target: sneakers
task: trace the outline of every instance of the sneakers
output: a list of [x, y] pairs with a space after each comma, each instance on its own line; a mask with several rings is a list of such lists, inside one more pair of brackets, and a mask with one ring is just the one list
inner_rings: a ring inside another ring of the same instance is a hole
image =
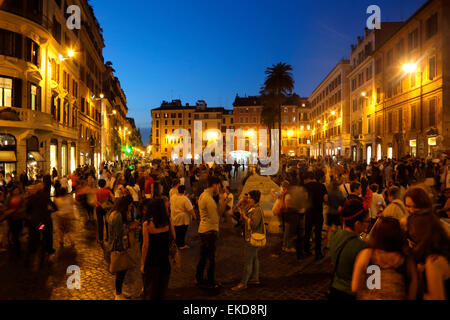
[[127, 300], [125, 296], [122, 294], [115, 294], [115, 300]]
[[230, 289], [233, 291], [241, 291], [247, 289], [247, 286], [241, 283], [238, 284], [238, 285]]

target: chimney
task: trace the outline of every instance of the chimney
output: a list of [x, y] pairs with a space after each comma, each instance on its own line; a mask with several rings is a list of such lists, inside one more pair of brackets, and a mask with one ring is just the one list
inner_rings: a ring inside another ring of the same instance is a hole
[[369, 32], [368, 33], [368, 28], [367, 27], [365, 28], [364, 37], [367, 37]]
[[358, 41], [358, 46], [360, 44], [362, 40], [360, 36], [357, 37]]

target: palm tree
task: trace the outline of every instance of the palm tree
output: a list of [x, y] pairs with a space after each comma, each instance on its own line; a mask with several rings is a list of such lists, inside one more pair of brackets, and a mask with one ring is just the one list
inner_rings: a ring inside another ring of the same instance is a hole
[[279, 130], [279, 154], [281, 157], [281, 125], [282, 121], [281, 112], [281, 107], [283, 103], [286, 99], [292, 92], [294, 88], [294, 81], [291, 73], [292, 69], [291, 65], [281, 62], [266, 69], [265, 73], [267, 76], [262, 89], [261, 93], [263, 97], [268, 97], [271, 102], [266, 105], [270, 109], [275, 109], [273, 113], [271, 112], [266, 112], [266, 114], [275, 113], [278, 115], [277, 119]]

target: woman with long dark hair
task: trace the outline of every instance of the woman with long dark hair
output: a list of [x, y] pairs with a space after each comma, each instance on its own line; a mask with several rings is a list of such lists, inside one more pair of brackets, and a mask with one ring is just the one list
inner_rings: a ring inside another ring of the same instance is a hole
[[[357, 257], [353, 270], [352, 291], [356, 293], [359, 300], [415, 300], [417, 295], [418, 277], [416, 265], [412, 256], [406, 256], [402, 253], [404, 242], [404, 233], [397, 218], [389, 217], [380, 217], [379, 221], [373, 229], [369, 242], [369, 248], [362, 250]], [[374, 290], [367, 287], [368, 278], [371, 274], [367, 275], [368, 266], [377, 265], [380, 269], [380, 277], [379, 282], [381, 287]]]
[[438, 217], [429, 211], [412, 214], [409, 216], [407, 222], [408, 242], [417, 263], [420, 275], [419, 278], [419, 298], [426, 300], [448, 300], [450, 296], [450, 239], [448, 234], [441, 223]]
[[[127, 218], [130, 207], [133, 205], [131, 197], [124, 197], [119, 199], [118, 199], [114, 205], [108, 218], [109, 230], [109, 245], [112, 251], [123, 251], [127, 249], [129, 244], [124, 241], [124, 237], [128, 234], [128, 226], [129, 222]], [[116, 289], [115, 296], [115, 300], [124, 300], [126, 299], [122, 293], [122, 288], [125, 277], [127, 270], [123, 270], [116, 273], [115, 288]]]
[[171, 225], [167, 207], [165, 200], [161, 198], [156, 198], [149, 203], [146, 209], [146, 214], [143, 225], [143, 240], [141, 260], [141, 272], [144, 276], [144, 300], [164, 300], [168, 286], [171, 268], [169, 258], [170, 233], [175, 240], [175, 232], [173, 226]]

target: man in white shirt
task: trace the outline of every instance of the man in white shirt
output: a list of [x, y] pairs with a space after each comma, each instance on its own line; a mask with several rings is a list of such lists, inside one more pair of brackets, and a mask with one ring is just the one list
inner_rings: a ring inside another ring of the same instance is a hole
[[373, 192], [372, 201], [370, 208], [370, 213], [371, 225], [372, 227], [377, 219], [378, 214], [386, 205], [383, 195], [378, 193], [380, 187], [376, 184], [372, 184], [370, 187], [371, 191]]
[[179, 249], [183, 250], [189, 248], [185, 243], [185, 238], [188, 227], [190, 223], [190, 219], [189, 215], [191, 215], [194, 220], [196, 219], [196, 215], [191, 202], [185, 194], [185, 186], [178, 186], [178, 194], [173, 194], [170, 200], [171, 216], [171, 220], [175, 230], [176, 234], [176, 243]]

